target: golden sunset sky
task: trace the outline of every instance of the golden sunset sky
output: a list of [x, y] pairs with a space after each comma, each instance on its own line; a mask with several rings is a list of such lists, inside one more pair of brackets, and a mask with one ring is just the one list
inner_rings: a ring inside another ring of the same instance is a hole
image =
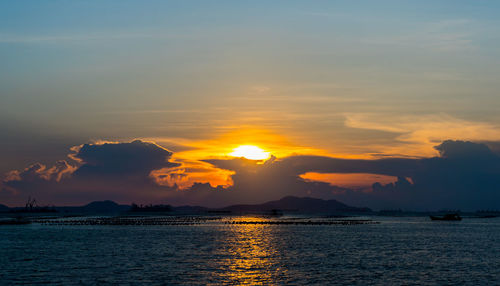
[[[15, 177], [13, 171], [21, 172], [36, 163], [43, 164], [45, 172], [84, 144], [125, 143], [137, 140], [153, 143], [171, 152], [170, 161], [179, 165], [153, 169], [150, 175], [158, 185], [188, 189], [196, 182], [225, 187], [232, 186], [236, 170], [217, 167], [209, 160], [230, 160], [235, 157], [264, 159], [254, 164], [263, 165], [267, 159], [306, 155], [351, 160], [380, 160], [388, 158], [422, 159], [441, 156], [436, 147], [446, 140], [470, 141], [488, 146], [492, 152], [498, 152], [500, 137], [500, 48], [499, 3], [492, 1], [127, 1], [7, 1], [0, 4], [0, 174], [4, 174], [4, 199], [6, 203], [24, 201], [24, 195], [10, 200], [11, 194], [24, 193], [6, 183]], [[375, 183], [388, 184], [397, 180], [397, 174], [360, 172], [340, 175], [312, 169], [297, 175], [304, 180], [326, 182], [342, 187], [362, 189]], [[77, 203], [93, 197], [56, 194], [54, 201]], [[255, 146], [245, 153], [238, 153], [239, 146]]]

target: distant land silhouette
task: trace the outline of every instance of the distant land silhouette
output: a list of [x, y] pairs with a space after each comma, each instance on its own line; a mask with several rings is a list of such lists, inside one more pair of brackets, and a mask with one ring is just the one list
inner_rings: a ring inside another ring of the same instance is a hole
[[[207, 212], [216, 213], [265, 213], [278, 210], [287, 212], [302, 213], [350, 213], [371, 212], [370, 208], [360, 208], [347, 205], [336, 200], [326, 200], [308, 197], [302, 197], [286, 196], [279, 200], [271, 201], [260, 204], [244, 204], [232, 205], [221, 208], [208, 208], [200, 206], [183, 206], [155, 205], [137, 206], [136, 204], [128, 205], [121, 205], [109, 200], [103, 201], [95, 201], [83, 206], [57, 206], [51, 207], [58, 212], [65, 213], [80, 213], [85, 214], [100, 213], [104, 214], [128, 212], [164, 212], [187, 213], [203, 213]], [[0, 212], [19, 212], [26, 208], [19, 207], [11, 208], [6, 206], [0, 205]]]
[[[447, 209], [477, 210], [484, 209], [497, 209], [500, 201], [500, 155], [484, 143], [455, 140], [446, 140], [433, 147], [439, 155], [432, 157], [383, 157], [371, 159], [355, 159], [307, 154], [296, 154], [280, 158], [272, 157], [260, 164], [253, 160], [232, 157], [202, 160], [216, 170], [224, 170], [235, 173], [230, 176], [232, 183], [226, 187], [189, 179], [190, 175], [185, 173], [187, 180], [192, 185], [181, 191], [179, 185], [170, 186], [165, 179], [179, 174], [172, 170], [180, 166], [172, 159], [173, 153], [154, 143], [138, 140], [130, 142], [95, 144], [86, 143], [79, 147], [77, 154], [68, 154], [82, 164], [69, 163], [63, 160], [52, 166], [37, 162], [22, 170], [11, 170], [9, 178], [0, 179], [0, 202], [9, 205], [19, 204], [22, 198], [35, 193], [40, 201], [61, 204], [64, 196], [77, 199], [79, 204], [98, 197], [129, 202], [140, 201], [149, 203], [159, 199], [158, 194], [169, 195], [163, 198], [177, 205], [187, 204], [217, 207], [240, 203], [260, 203], [291, 195], [299, 197], [308, 196], [325, 199], [335, 199], [350, 205], [365, 206], [375, 209], [408, 209], [417, 211]], [[387, 182], [375, 177], [360, 185], [364, 191], [342, 185], [339, 181], [328, 182], [325, 174], [367, 174], [392, 177]]]
[[308, 197], [304, 197], [286, 196], [279, 200], [266, 202], [262, 204], [244, 205], [234, 205], [223, 208], [220, 210], [235, 212], [262, 212], [274, 210], [289, 211], [301, 213], [321, 213], [352, 212], [369, 212], [372, 210], [368, 208], [360, 208], [349, 206], [336, 200], [326, 200]]
[[6, 212], [10, 210], [10, 208], [4, 205], [0, 204], [0, 212]]
[[99, 213], [117, 213], [127, 211], [132, 207], [128, 205], [120, 205], [115, 202], [108, 200], [105, 201], [95, 201], [83, 206], [58, 206], [44, 207], [36, 206], [32, 208], [22, 207], [13, 207], [11, 208], [4, 206], [6, 208], [0, 207], [0, 212], [14, 212], [19, 213], [23, 212], [32, 213], [57, 212], [66, 213], [82, 213], [86, 214]]
[[117, 213], [126, 211], [130, 210], [131, 206], [129, 205], [120, 205], [113, 201], [109, 200], [103, 201], [95, 201], [83, 206], [75, 207], [56, 207], [56, 210], [64, 212], [71, 212], [92, 213]]

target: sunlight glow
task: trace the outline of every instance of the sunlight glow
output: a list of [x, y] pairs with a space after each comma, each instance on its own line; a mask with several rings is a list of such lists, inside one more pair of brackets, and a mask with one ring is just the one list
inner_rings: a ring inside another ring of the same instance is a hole
[[241, 145], [233, 150], [233, 152], [229, 154], [230, 156], [239, 157], [243, 157], [247, 159], [254, 160], [262, 160], [266, 159], [270, 157], [270, 153], [265, 151], [260, 148], [256, 146], [250, 145]]
[[[328, 183], [333, 186], [339, 186], [337, 187], [347, 188], [359, 191], [372, 191], [372, 185], [377, 182], [384, 185], [397, 182], [398, 178], [395, 176], [391, 176], [378, 174], [364, 173], [326, 173], [308, 172], [303, 174], [299, 175], [299, 177], [307, 181], [319, 182], [323, 182]], [[411, 180], [411, 177], [406, 179]]]

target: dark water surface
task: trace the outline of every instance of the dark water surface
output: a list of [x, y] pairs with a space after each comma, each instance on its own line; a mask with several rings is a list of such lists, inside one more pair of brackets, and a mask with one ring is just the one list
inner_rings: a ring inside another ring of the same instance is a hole
[[164, 226], [95, 226], [47, 225], [38, 224], [14, 226], [0, 226], [0, 284], [75, 284], [79, 285], [96, 284], [152, 284], [169, 285], [242, 284], [259, 285], [287, 284], [348, 285], [500, 285], [500, 219], [465, 219], [460, 222], [431, 222], [427, 217], [409, 218], [388, 218], [374, 217], [381, 224], [353, 225], [231, 225], [214, 222], [198, 225]]

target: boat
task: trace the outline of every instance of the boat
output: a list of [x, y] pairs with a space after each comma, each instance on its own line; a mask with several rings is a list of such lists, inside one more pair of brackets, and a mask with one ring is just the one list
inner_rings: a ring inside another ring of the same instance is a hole
[[430, 218], [431, 220], [448, 221], [461, 221], [462, 219], [459, 214], [455, 214], [457, 213], [453, 214], [446, 214], [442, 216], [432, 216], [431, 214]]

